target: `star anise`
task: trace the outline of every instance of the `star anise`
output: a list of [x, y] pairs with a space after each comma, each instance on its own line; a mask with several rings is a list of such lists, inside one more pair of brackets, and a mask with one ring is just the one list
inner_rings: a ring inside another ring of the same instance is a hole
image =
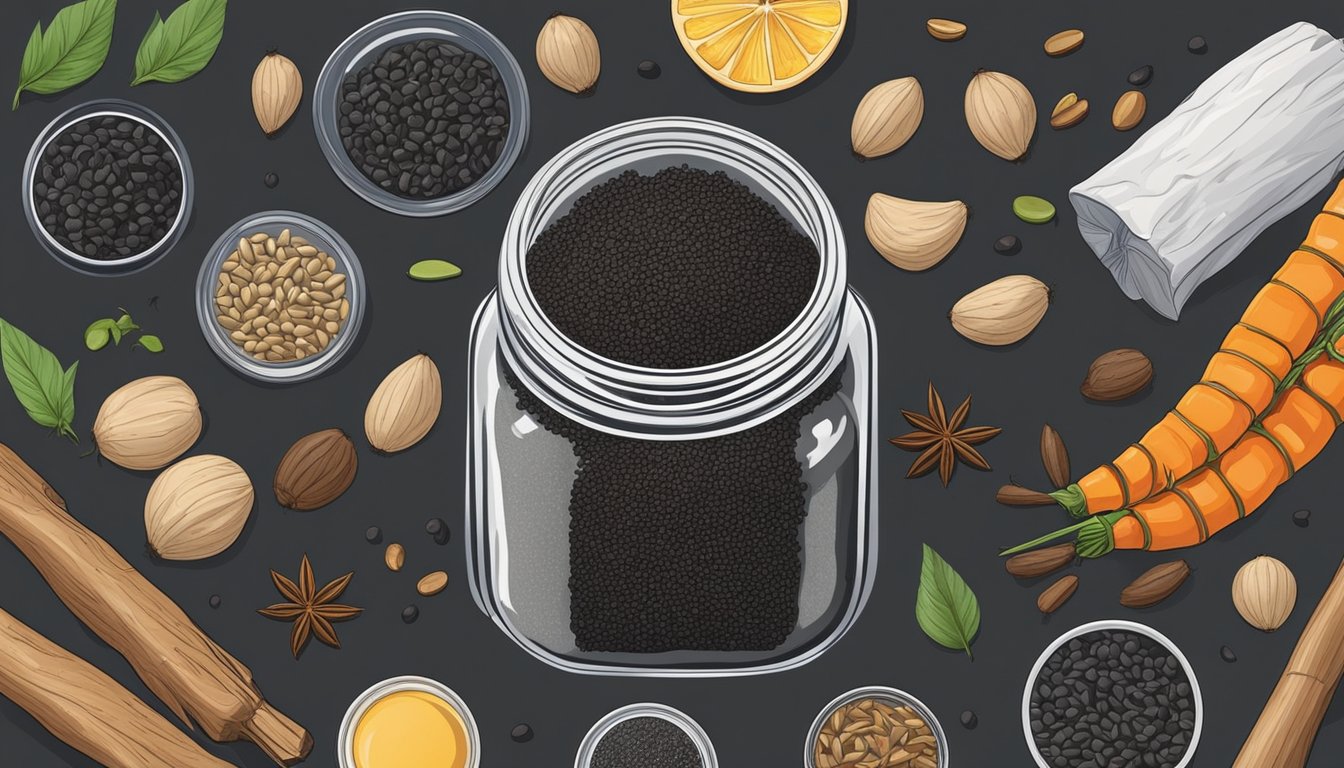
[[274, 619], [294, 622], [291, 634], [291, 650], [296, 660], [313, 634], [324, 643], [334, 648], [340, 648], [340, 642], [332, 622], [352, 619], [361, 614], [363, 609], [332, 602], [343, 593], [353, 577], [353, 572], [347, 573], [317, 590], [312, 567], [306, 553], [302, 560], [297, 584], [274, 570], [269, 571], [278, 591], [288, 602], [274, 604], [258, 611], [262, 615]]
[[928, 415], [902, 410], [902, 415], [916, 430], [889, 440], [892, 444], [909, 451], [921, 451], [907, 473], [908, 478], [922, 476], [937, 466], [942, 483], [946, 487], [949, 483], [958, 460], [981, 470], [989, 470], [990, 466], [973, 446], [990, 440], [1001, 432], [1000, 428], [987, 426], [964, 427], [972, 401], [969, 395], [948, 418], [942, 399], [931, 382], [928, 388]]

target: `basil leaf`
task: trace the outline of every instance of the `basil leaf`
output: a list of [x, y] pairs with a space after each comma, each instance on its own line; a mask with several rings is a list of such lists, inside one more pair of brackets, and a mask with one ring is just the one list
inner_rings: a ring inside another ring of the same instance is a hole
[[105, 347], [111, 339], [113, 329], [118, 330], [115, 323], [108, 319], [101, 319], [91, 324], [85, 331], [84, 338], [86, 347], [91, 351], [97, 351]]
[[916, 618], [923, 632], [937, 643], [951, 649], [964, 651], [973, 658], [970, 646], [979, 629], [981, 616], [978, 602], [974, 593], [958, 573], [934, 550], [925, 543], [923, 547], [923, 560], [916, 604]]
[[115, 323], [116, 327], [121, 331], [125, 333], [140, 329], [140, 326], [134, 323], [130, 316], [122, 310], [123, 314]]
[[161, 340], [156, 336], [147, 334], [140, 337], [137, 344], [152, 353], [160, 353], [164, 351], [164, 346]]
[[31, 33], [22, 59], [19, 82], [11, 108], [17, 109], [21, 92], [26, 91], [41, 94], [55, 93], [85, 81], [99, 70], [107, 57], [112, 37], [116, 0], [84, 0], [62, 8], [52, 20], [44, 33], [39, 22]]
[[227, 0], [186, 0], [167, 19], [152, 23], [136, 54], [134, 86], [149, 81], [172, 83], [181, 81], [197, 73], [207, 65], [213, 56], [222, 38]]
[[68, 370], [63, 370], [56, 357], [21, 331], [0, 318], [0, 356], [6, 376], [18, 400], [33, 421], [76, 440], [72, 425], [74, 417], [74, 383], [78, 363], [73, 364]]

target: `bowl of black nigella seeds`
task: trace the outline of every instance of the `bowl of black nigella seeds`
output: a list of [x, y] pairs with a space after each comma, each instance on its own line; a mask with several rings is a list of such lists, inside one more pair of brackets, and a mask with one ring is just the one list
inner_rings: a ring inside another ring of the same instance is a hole
[[681, 711], [665, 705], [653, 703], [643, 703], [624, 706], [610, 713], [595, 723], [581, 743], [574, 764], [576, 768], [630, 768], [635, 765], [644, 768], [718, 768], [717, 756], [707, 734], [698, 723]]
[[370, 203], [401, 215], [425, 217], [447, 214], [466, 207], [481, 199], [503, 179], [523, 148], [528, 131], [529, 111], [526, 84], [517, 61], [503, 44], [484, 28], [461, 16], [437, 11], [410, 11], [382, 17], [355, 32], [334, 50], [316, 81], [313, 103], [315, 129], [324, 155], [343, 182]]
[[143, 269], [168, 252], [178, 240], [190, 215], [193, 188], [191, 170], [182, 142], [162, 118], [138, 104], [117, 100], [98, 100], [74, 107], [57, 117], [39, 135], [28, 154], [24, 171], [24, 212], [36, 237], [55, 258], [73, 269], [90, 274], [123, 274]]
[[1033, 757], [1039, 768], [1185, 768], [1191, 763], [1200, 739], [1203, 721], [1203, 707], [1199, 687], [1189, 662], [1172, 641], [1153, 629], [1135, 622], [1108, 620], [1085, 624], [1063, 634], [1042, 653], [1029, 676], [1023, 698], [1023, 730]]

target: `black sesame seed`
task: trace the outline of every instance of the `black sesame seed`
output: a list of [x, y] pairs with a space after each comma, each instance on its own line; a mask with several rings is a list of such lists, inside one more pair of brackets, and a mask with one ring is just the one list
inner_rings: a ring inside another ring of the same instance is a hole
[[50, 140], [34, 173], [33, 207], [44, 229], [64, 248], [87, 258], [105, 261], [133, 257], [166, 237], [177, 217], [183, 192], [183, 181], [177, 155], [165, 147], [159, 135], [137, 120], [107, 115], [78, 121]]
[[969, 730], [972, 730], [976, 728], [978, 724], [978, 717], [974, 711], [970, 710], [966, 710], [961, 713], [961, 723], [963, 727]]
[[686, 732], [678, 725], [660, 717], [639, 717], [620, 722], [605, 733], [594, 750], [590, 765], [594, 768], [631, 768], [636, 765], [642, 768], [703, 768], [699, 750]]
[[1293, 517], [1294, 524], [1304, 528], [1309, 526], [1311, 513], [1310, 510], [1303, 509], [1294, 512]]
[[222, 598], [217, 594], [215, 595], [211, 595], [209, 599], [209, 604], [211, 608], [216, 609], [220, 607], [222, 603]]
[[401, 614], [403, 622], [410, 624], [415, 622], [419, 616], [419, 608], [413, 604], [406, 607]]
[[368, 543], [373, 544], [381, 543], [383, 536], [381, 529], [377, 526], [370, 526], [365, 533], [365, 538]]
[[652, 60], [642, 60], [638, 66], [638, 72], [640, 76], [649, 79], [657, 79], [661, 74], [661, 69], [658, 63]]
[[268, 172], [264, 177], [263, 181], [267, 188], [274, 188], [278, 186], [279, 182], [279, 175], [273, 172]]
[[1130, 73], [1127, 79], [1130, 84], [1136, 87], [1146, 85], [1151, 79], [1155, 69], [1150, 65], [1145, 65], [1136, 69]]
[[372, 64], [344, 77], [338, 111], [338, 127], [346, 152], [360, 172], [388, 192], [409, 199], [431, 199], [451, 195], [475, 183], [493, 167], [502, 151], [509, 128], [510, 111], [507, 91], [495, 67], [488, 60], [446, 41], [428, 39], [393, 45], [382, 52]]
[[526, 723], [519, 723], [512, 728], [510, 736], [513, 741], [519, 743], [525, 743], [531, 741], [534, 737], [534, 732], [531, 726]]
[[1220, 649], [1220, 656], [1223, 661], [1227, 663], [1235, 663], [1238, 659], [1236, 654], [1228, 645], [1223, 645]]
[[1195, 54], [1203, 54], [1207, 52], [1208, 48], [1207, 42], [1203, 36], [1198, 35], [1190, 38], [1188, 42], [1188, 51]]
[[1021, 250], [1021, 244], [1019, 238], [1014, 235], [1005, 235], [994, 242], [994, 250], [998, 253], [1006, 255], [1013, 255], [1017, 253]]
[[436, 544], [443, 545], [449, 541], [450, 537], [450, 531], [446, 523], [440, 518], [433, 518], [427, 522], [425, 527], [426, 533], [432, 537]]

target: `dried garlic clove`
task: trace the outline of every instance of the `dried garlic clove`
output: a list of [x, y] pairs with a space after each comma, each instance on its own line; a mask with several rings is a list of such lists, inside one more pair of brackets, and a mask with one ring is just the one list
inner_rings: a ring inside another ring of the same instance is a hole
[[870, 197], [865, 218], [865, 230], [872, 245], [884, 258], [897, 267], [912, 271], [927, 270], [942, 261], [953, 249], [959, 241], [967, 224], [968, 208], [962, 201], [934, 202], [913, 201], [877, 193]]
[[866, 158], [874, 158], [893, 152], [905, 144], [919, 127], [924, 111], [924, 97], [919, 81], [913, 77], [905, 77], [881, 83], [867, 92], [856, 109], [851, 126], [851, 145], [855, 153]]
[[1284, 624], [1295, 606], [1297, 591], [1295, 576], [1285, 564], [1273, 557], [1260, 556], [1243, 565], [1234, 578], [1232, 592], [1234, 604], [1239, 614], [1252, 626], [1267, 632], [1275, 631]]
[[198, 560], [223, 552], [238, 538], [252, 510], [255, 492], [249, 477], [237, 464], [221, 456], [203, 455], [188, 458], [164, 471], [152, 485], [145, 502], [145, 524], [149, 548], [154, 555], [169, 560]]
[[1038, 324], [1048, 309], [1050, 292], [1047, 286], [1035, 278], [1024, 275], [1011, 275], [992, 282], [968, 294], [956, 303], [949, 314], [955, 330], [966, 338], [985, 345], [996, 346], [1012, 344], [1026, 337]]
[[981, 70], [972, 78], [965, 95], [965, 109], [968, 125], [978, 142], [992, 153], [1007, 160], [1014, 161], [1025, 155], [1033, 138], [1036, 125], [1036, 108], [1032, 95], [1019, 80], [1003, 73]]
[[600, 47], [594, 31], [582, 20], [562, 14], [556, 14], [549, 19], [540, 31], [536, 45], [536, 58], [542, 73], [554, 84], [573, 93], [581, 93], [593, 88], [600, 75]]
[[296, 111], [301, 100], [303, 91], [303, 82], [300, 72], [292, 60], [276, 52], [270, 52], [262, 60], [253, 73], [251, 90], [254, 112], [261, 128], [269, 135], [275, 133], [286, 124]]

